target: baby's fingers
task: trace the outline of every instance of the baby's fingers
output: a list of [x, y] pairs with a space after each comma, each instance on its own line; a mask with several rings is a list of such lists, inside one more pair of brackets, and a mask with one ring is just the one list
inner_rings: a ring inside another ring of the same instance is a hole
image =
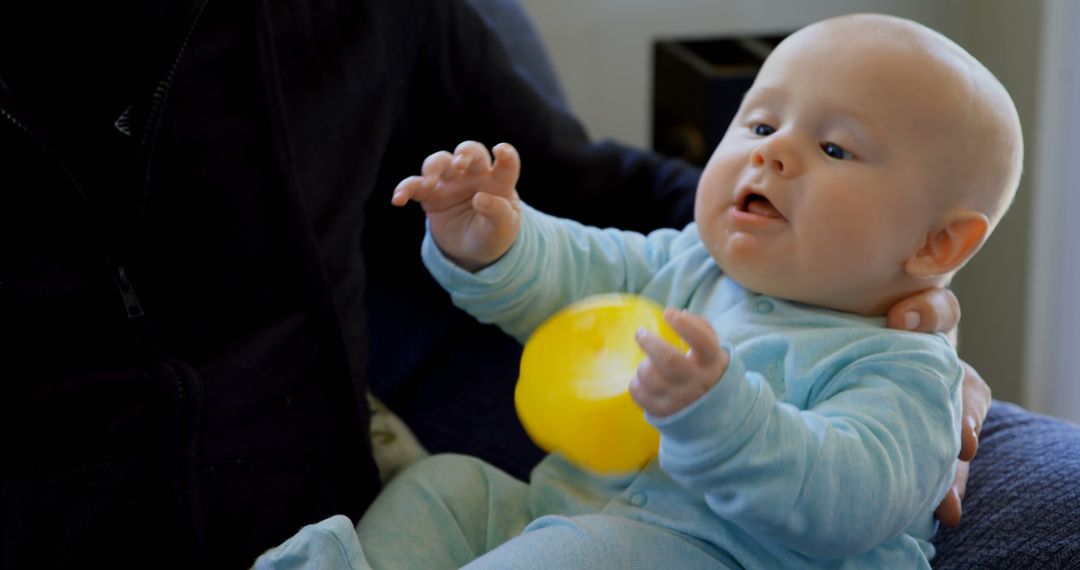
[[639, 345], [648, 357], [648, 362], [663, 376], [669, 379], [683, 379], [687, 377], [693, 372], [691, 363], [685, 353], [653, 333], [641, 328], [636, 335], [636, 339]]
[[398, 184], [392, 194], [391, 203], [396, 206], [404, 206], [410, 199], [421, 203], [429, 199], [437, 185], [440, 178], [449, 167], [453, 158], [451, 154], [445, 151], [440, 151], [430, 155], [425, 159], [421, 169], [421, 175], [407, 177]]
[[488, 173], [491, 168], [491, 157], [484, 145], [475, 141], [466, 141], [459, 144], [455, 149], [453, 158], [449, 169], [443, 173], [443, 180], [452, 180], [458, 176], [464, 174], [476, 175]]
[[635, 403], [646, 411], [658, 416], [666, 416], [665, 404], [671, 391], [668, 381], [651, 365], [650, 361], [646, 359], [639, 366], [627, 389]]
[[492, 240], [502, 243], [513, 243], [515, 237], [520, 226], [520, 211], [514, 202], [505, 198], [491, 194], [481, 192], [474, 195], [472, 199], [472, 205], [474, 209], [481, 217], [481, 223], [485, 234]]
[[495, 183], [503, 188], [513, 189], [516, 185], [520, 172], [521, 164], [519, 155], [515, 148], [509, 143], [500, 143], [493, 148], [495, 159], [494, 168], [492, 172], [492, 177]]
[[432, 186], [449, 170], [453, 157], [448, 151], [439, 151], [427, 157], [422, 165], [421, 172], [422, 177], [427, 178]]
[[514, 223], [520, 214], [514, 203], [506, 198], [487, 193], [479, 192], [472, 197], [472, 206], [477, 212], [487, 218], [498, 221], [500, 223]]
[[[700, 392], [687, 383], [688, 377], [668, 374], [663, 371], [662, 366], [670, 370], [671, 366], [665, 366], [666, 357], [656, 360], [649, 355], [638, 367], [629, 387], [630, 396], [642, 409], [656, 417], [666, 417], [683, 408], [699, 396]], [[678, 355], [678, 351], [651, 333], [639, 338], [639, 343], [650, 344], [649, 336], [660, 343], [668, 346]], [[681, 354], [679, 358], [686, 360]]]
[[714, 330], [708, 321], [687, 311], [668, 308], [664, 310], [664, 319], [680, 336], [690, 348], [689, 355], [700, 366], [707, 368], [719, 363], [721, 359], [726, 360], [727, 354], [721, 347], [718, 339]]
[[392, 194], [391, 203], [396, 206], [404, 206], [411, 199], [422, 202], [427, 198], [433, 186], [430, 185], [428, 179], [420, 176], [410, 176], [399, 183]]

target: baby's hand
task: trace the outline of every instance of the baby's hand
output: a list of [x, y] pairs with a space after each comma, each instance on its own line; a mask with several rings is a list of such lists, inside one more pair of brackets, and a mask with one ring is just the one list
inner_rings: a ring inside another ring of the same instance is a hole
[[686, 311], [669, 308], [664, 311], [664, 318], [691, 348], [685, 354], [653, 333], [644, 330], [638, 331], [637, 340], [647, 357], [639, 366], [635, 377], [630, 383], [630, 393], [637, 404], [655, 417], [666, 417], [685, 408], [704, 394], [717, 383], [726, 370], [729, 362], [729, 354], [721, 346], [714, 330], [707, 321]]
[[404, 206], [410, 200], [420, 202], [429, 221], [431, 231], [437, 245], [450, 260], [469, 271], [476, 271], [496, 261], [513, 245], [520, 228], [520, 203], [515, 187], [520, 171], [520, 161], [517, 151], [507, 142], [493, 147], [495, 158], [494, 164], [485, 146], [472, 140], [459, 144], [453, 155], [445, 151], [430, 155], [424, 162], [420, 176], [412, 176], [405, 179], [395, 188], [391, 201], [395, 206]]

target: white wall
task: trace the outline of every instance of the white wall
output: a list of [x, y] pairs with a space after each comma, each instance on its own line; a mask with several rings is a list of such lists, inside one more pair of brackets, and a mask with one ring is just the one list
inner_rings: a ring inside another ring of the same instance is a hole
[[1030, 306], [1027, 375], [1032, 381], [1026, 385], [1026, 399], [1035, 410], [1080, 422], [1080, 302], [1076, 299], [1080, 289], [1080, 185], [1080, 110], [1080, 40], [1074, 32], [1080, 28], [1080, 7], [1072, 0], [1049, 0], [1045, 6], [1043, 54], [1041, 69], [1039, 108], [1039, 147], [1044, 149], [1034, 161], [1034, 233], [1031, 248]]
[[969, 0], [966, 35], [955, 39], [992, 71], [1008, 90], [1017, 107], [1025, 137], [1025, 173], [1012, 206], [984, 247], [964, 270], [959, 273], [951, 287], [962, 303], [963, 315], [960, 327], [960, 355], [982, 373], [993, 389], [995, 398], [1029, 405], [1023, 384], [1030, 377], [1025, 373], [1026, 348], [1029, 335], [1027, 316], [1029, 312], [1027, 278], [1030, 270], [1029, 255], [1032, 228], [1031, 207], [1034, 196], [1032, 177], [1034, 160], [1040, 155], [1038, 127], [1035, 110], [1038, 102], [1038, 75], [1042, 29], [1042, 1], [990, 0]]
[[941, 2], [936, 0], [641, 0], [523, 0], [523, 5], [535, 22], [551, 56], [572, 108], [583, 120], [590, 134], [596, 138], [610, 138], [640, 146], [648, 146], [651, 139], [651, 62], [653, 41], [657, 38], [703, 36], [714, 36], [736, 33], [788, 32], [811, 22], [838, 14], [861, 11], [885, 12], [915, 19], [949, 35], [966, 33], [966, 4], [959, 2]]

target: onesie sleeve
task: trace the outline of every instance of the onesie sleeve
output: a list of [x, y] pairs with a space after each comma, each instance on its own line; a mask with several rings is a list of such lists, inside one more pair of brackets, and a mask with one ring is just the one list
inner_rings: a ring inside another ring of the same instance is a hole
[[747, 371], [736, 352], [724, 376], [709, 393], [681, 412], [664, 418], [649, 418], [662, 433], [660, 460], [662, 468], [682, 485], [701, 492], [714, 512], [747, 530], [810, 556], [828, 558], [856, 556], [910, 529], [933, 522], [930, 516], [952, 482], [959, 445], [961, 369], [955, 355], [943, 349], [910, 349], [856, 359], [820, 386], [811, 406], [804, 411], [778, 400], [768, 382], [759, 374]]
[[512, 248], [495, 263], [474, 273], [462, 269], [446, 258], [439, 249], [429, 231], [422, 245], [422, 258], [435, 280], [450, 293], [452, 302], [482, 322], [495, 324], [522, 343], [534, 329], [550, 315], [572, 302], [590, 295], [613, 292], [639, 293], [649, 283], [660, 268], [696, 242], [696, 227], [691, 224], [681, 232], [669, 229], [657, 230], [648, 235], [613, 229], [601, 229], [546, 215], [522, 203], [522, 228]]

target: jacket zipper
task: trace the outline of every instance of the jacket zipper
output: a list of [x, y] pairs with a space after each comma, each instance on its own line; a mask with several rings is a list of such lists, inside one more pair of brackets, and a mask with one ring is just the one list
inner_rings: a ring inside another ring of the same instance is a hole
[[[138, 212], [143, 212], [149, 188], [150, 163], [157, 132], [160, 122], [160, 115], [177, 69], [196, 26], [209, 0], [202, 0], [197, 7], [181, 41], [180, 45], [166, 73], [156, 86], [152, 96], [146, 124], [142, 130], [139, 148], [139, 154], [143, 171], [143, 187]], [[141, 319], [145, 314], [125, 267], [112, 261], [106, 254], [105, 261], [113, 276], [113, 280], [124, 306], [127, 319]], [[57, 164], [61, 167], [66, 177], [70, 181], [85, 204], [90, 204], [84, 187], [75, 176], [64, 160], [11, 113], [0, 106], [0, 112], [7, 120], [24, 133]], [[138, 332], [140, 337], [147, 332], [144, 326], [140, 326]], [[140, 341], [148, 340], [141, 337]]]
[[[179, 479], [182, 496], [177, 497], [179, 508], [186, 507], [188, 529], [194, 546], [188, 554], [192, 559], [199, 560], [205, 557], [205, 540], [198, 486], [196, 441], [197, 423], [200, 413], [197, 399], [191, 399], [190, 405], [186, 386], [182, 377], [189, 368], [178, 362], [165, 358], [160, 362], [172, 371], [179, 410], [193, 405], [187, 416], [194, 423], [189, 426], [180, 426], [180, 433], [187, 435], [180, 438], [180, 448], [184, 450], [185, 458], [178, 463], [176, 475]], [[144, 214], [150, 187], [151, 162], [161, 120], [161, 115], [175, 76], [191, 38], [209, 0], [200, 0], [193, 14], [174, 57], [164, 75], [155, 86], [145, 121], [141, 129], [137, 155], [142, 173], [142, 189], [137, 210], [139, 217]], [[117, 283], [131, 319], [142, 315], [142, 308], [123, 266], [118, 266], [116, 275]]]
[[4, 108], [0, 107], [0, 112], [5, 118], [30, 139], [62, 168], [67, 179], [72, 183], [81, 199], [85, 202], [87, 201], [87, 196], [83, 187], [67, 165], [53, 150], [40, 139], [27, 127], [12, 114]]
[[189, 42], [209, 0], [201, 0], [195, 9], [175, 55], [165, 74], [159, 81], [155, 87], [143, 128], [141, 129], [138, 154], [143, 175], [143, 189], [138, 210], [141, 215], [144, 211], [149, 190], [150, 169], [152, 157], [160, 125], [161, 113], [166, 101], [176, 72], [180, 64]]
[[[138, 154], [143, 172], [143, 187], [138, 210], [140, 215], [144, 211], [149, 187], [150, 165], [162, 111], [174, 77], [190, 39], [209, 0], [201, 0], [192, 17], [177, 51], [166, 73], [157, 84], [151, 99], [146, 121], [141, 129]], [[124, 305], [127, 318], [134, 324], [136, 343], [146, 351], [152, 351], [153, 347], [143, 309], [124, 265], [115, 263], [106, 255], [105, 262], [112, 272], [114, 283]], [[188, 496], [179, 498], [181, 502], [188, 505], [188, 522], [195, 544], [193, 556], [200, 559], [204, 554], [205, 542], [202, 532], [202, 516], [197, 497], [197, 478], [194, 473], [194, 459], [189, 457], [187, 461], [188, 468], [177, 474], [186, 484], [182, 485]], [[91, 205], [83, 186], [63, 160], [43, 141], [6, 109], [0, 106], [0, 114], [24, 133], [62, 168], [67, 178], [71, 181], [84, 204]], [[178, 410], [187, 407], [187, 388], [177, 365], [171, 361], [161, 360], [161, 365], [169, 368], [174, 380]], [[194, 430], [181, 430], [188, 434], [186, 448], [189, 456], [193, 452], [191, 434]], [[198, 418], [196, 411], [191, 417]]]
[[[88, 205], [89, 201], [84, 188], [65, 162], [46, 144], [12, 114], [0, 106], [0, 114], [28, 137], [56, 163], [60, 166], [66, 177], [72, 184], [83, 203]], [[113, 273], [118, 292], [125, 307], [127, 318], [132, 319], [141, 318], [144, 314], [142, 307], [139, 302], [133, 286], [127, 277], [125, 267], [115, 264], [107, 254], [104, 261]]]

